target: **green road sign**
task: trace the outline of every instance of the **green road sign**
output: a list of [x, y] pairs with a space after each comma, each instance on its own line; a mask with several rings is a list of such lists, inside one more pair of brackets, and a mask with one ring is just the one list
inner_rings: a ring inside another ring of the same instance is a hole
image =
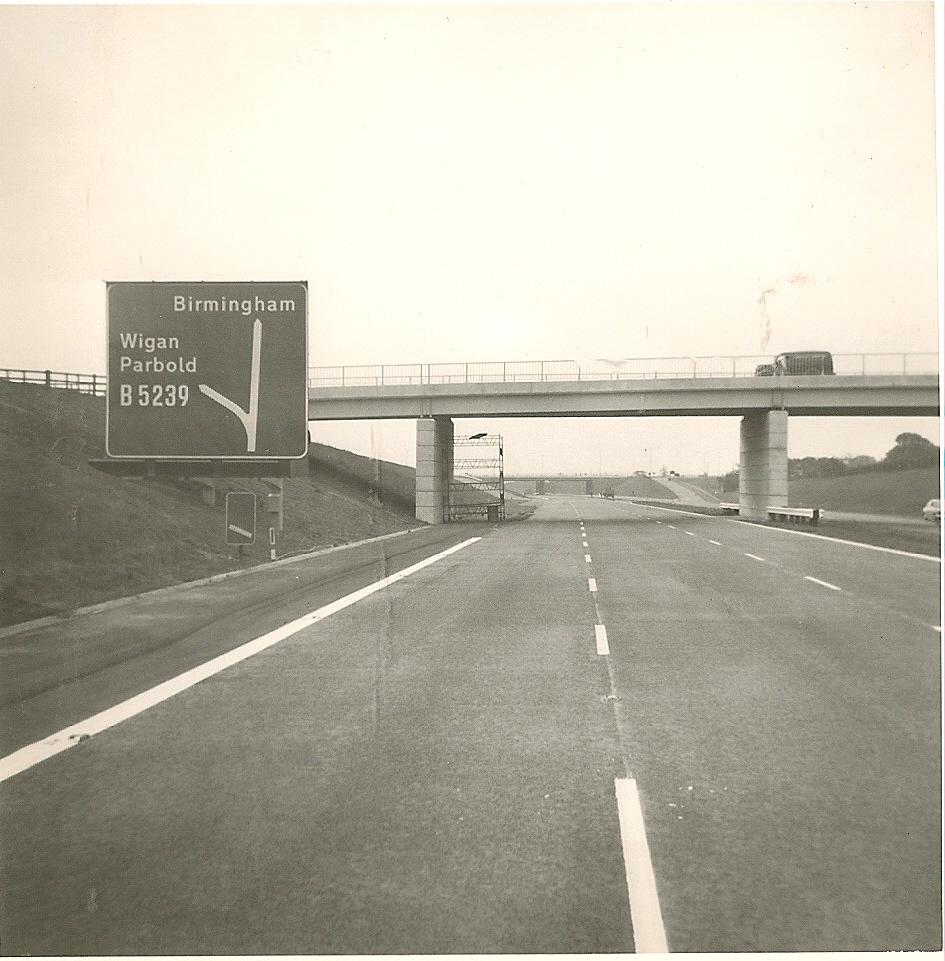
[[301, 282], [123, 282], [107, 284], [108, 385], [106, 415], [106, 451], [109, 456], [157, 459], [287, 459], [304, 457], [307, 450], [307, 283]]
[[228, 492], [226, 496], [226, 543], [231, 545], [252, 544], [255, 540], [256, 514], [256, 498], [253, 492]]

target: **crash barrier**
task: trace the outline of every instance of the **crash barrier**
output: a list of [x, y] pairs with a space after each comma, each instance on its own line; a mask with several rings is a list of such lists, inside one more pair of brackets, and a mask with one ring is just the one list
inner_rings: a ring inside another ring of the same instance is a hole
[[785, 520], [791, 523], [797, 523], [806, 522], [813, 526], [817, 525], [821, 511], [815, 508], [768, 507], [767, 512], [770, 519], [779, 520]]
[[[821, 512], [818, 508], [769, 507], [766, 510], [769, 518], [773, 520], [785, 520], [792, 523], [808, 522], [812, 527], [817, 525]], [[739, 503], [721, 503], [719, 506], [724, 514], [739, 514]]]

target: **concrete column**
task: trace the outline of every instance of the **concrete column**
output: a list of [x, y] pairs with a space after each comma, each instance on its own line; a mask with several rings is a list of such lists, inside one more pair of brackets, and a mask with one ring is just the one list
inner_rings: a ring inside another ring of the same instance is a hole
[[741, 517], [754, 520], [766, 520], [768, 506], [786, 506], [788, 498], [787, 443], [788, 413], [780, 409], [746, 415], [741, 420], [740, 435], [739, 501]]
[[453, 476], [454, 425], [449, 417], [427, 417], [417, 420], [416, 477], [416, 517], [426, 523], [439, 524], [448, 520], [448, 507], [449, 489]]

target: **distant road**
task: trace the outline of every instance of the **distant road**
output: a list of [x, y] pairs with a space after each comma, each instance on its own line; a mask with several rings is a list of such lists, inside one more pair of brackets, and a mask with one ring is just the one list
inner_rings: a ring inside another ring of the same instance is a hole
[[689, 504], [701, 506], [718, 506], [720, 500], [709, 492], [683, 481], [676, 481], [663, 478], [659, 478], [659, 483], [670, 489], [678, 497], [680, 504]]
[[[567, 495], [544, 497], [530, 521], [500, 525], [450, 525], [130, 605], [0, 640], [4, 756], [42, 739], [166, 680], [181, 691], [89, 738], [60, 753], [27, 767], [0, 785], [4, 908], [0, 925], [4, 954], [613, 953], [652, 949], [662, 935], [675, 952], [937, 950], [941, 945], [940, 566], [934, 561], [620, 501]], [[187, 688], [173, 678], [243, 644], [276, 636], [283, 639]]]

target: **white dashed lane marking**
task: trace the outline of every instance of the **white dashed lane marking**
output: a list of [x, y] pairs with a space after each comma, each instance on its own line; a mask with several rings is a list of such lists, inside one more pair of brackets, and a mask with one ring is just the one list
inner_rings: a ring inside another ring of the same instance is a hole
[[591, 557], [588, 553], [584, 555], [585, 559], [586, 564], [587, 563], [591, 563]]
[[841, 588], [828, 582], [818, 579], [814, 577], [805, 575], [804, 578], [809, 581], [835, 591], [841, 591]]
[[713, 540], [710, 539], [709, 542], [710, 543], [717, 546], [721, 546], [720, 542]]
[[756, 555], [747, 552], [743, 555], [760, 562], [764, 562], [765, 559]]
[[636, 782], [634, 778], [617, 778], [615, 782], [619, 824], [622, 843], [633, 932], [636, 953], [668, 953], [668, 946], [660, 907], [652, 861], [647, 841], [642, 809]]
[[595, 624], [595, 632], [597, 652], [598, 655], [609, 655], [609, 647], [606, 628], [603, 624]]
[[597, 584], [595, 578], [589, 578], [588, 580], [589, 592], [597, 592]]

